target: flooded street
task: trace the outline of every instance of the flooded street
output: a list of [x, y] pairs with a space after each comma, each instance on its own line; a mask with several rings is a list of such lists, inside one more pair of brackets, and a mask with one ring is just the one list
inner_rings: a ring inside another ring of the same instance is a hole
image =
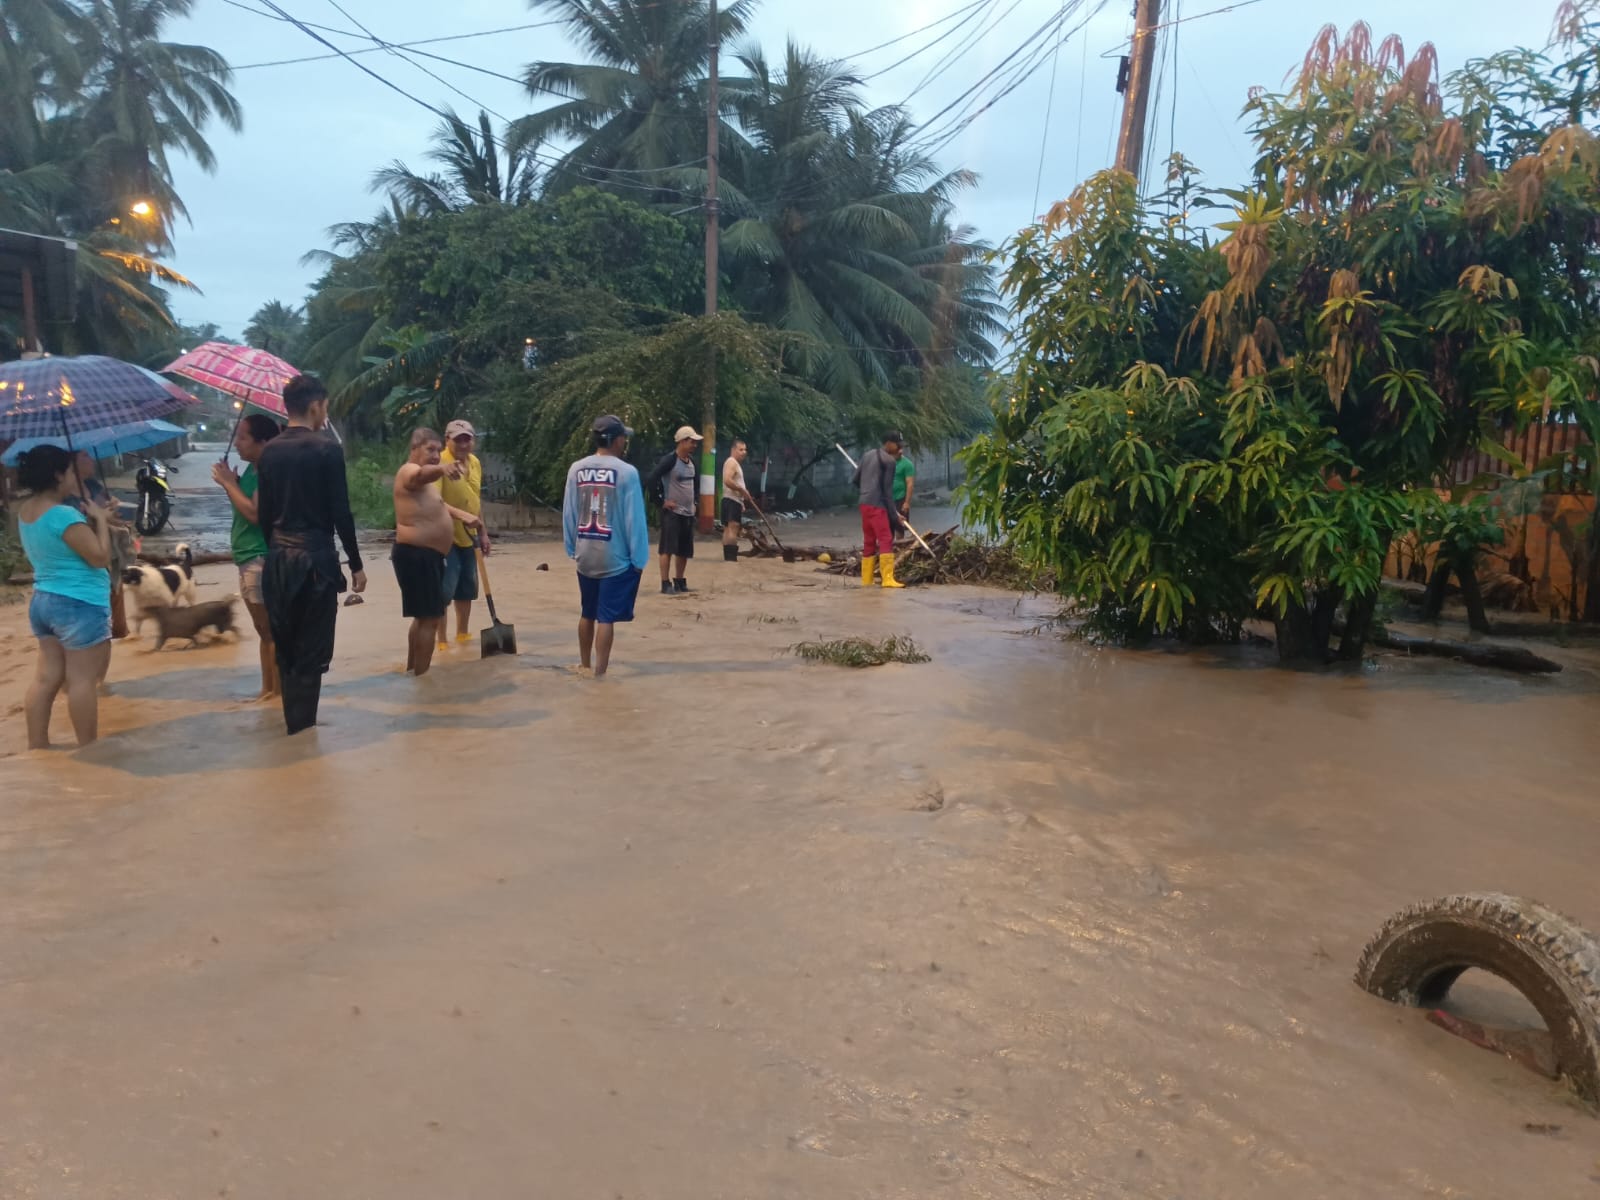
[[[374, 546], [368, 603], [342, 612], [321, 730], [288, 743], [277, 711], [255, 708], [254, 642], [161, 653], [119, 644], [99, 744], [81, 753], [25, 754], [19, 704], [35, 653], [20, 605], [0, 610], [0, 1013], [0, 1197], [30, 1200], [523, 1197], [665, 1200], [953, 1196], [1234, 1200], [1600, 1197], [1600, 1126], [1553, 1084], [1360, 992], [1349, 980], [1363, 943], [1394, 910], [1447, 891], [1528, 894], [1600, 928], [1595, 787], [1600, 655], [1560, 650], [1564, 675], [1536, 680], [1391, 658], [1344, 675], [1278, 671], [1266, 652], [1128, 654], [1030, 633], [1049, 605], [975, 587], [869, 591], [801, 563], [720, 561], [704, 542], [682, 599], [645, 592], [603, 684], [571, 677], [577, 587], [558, 545], [510, 545], [490, 560], [501, 615], [515, 624], [521, 657], [488, 661], [456, 649], [423, 681], [399, 674], [405, 632], [385, 551]], [[911, 633], [934, 661], [852, 672], [783, 655], [802, 638]], [[202, 600], [235, 590], [230, 568], [202, 569]]]

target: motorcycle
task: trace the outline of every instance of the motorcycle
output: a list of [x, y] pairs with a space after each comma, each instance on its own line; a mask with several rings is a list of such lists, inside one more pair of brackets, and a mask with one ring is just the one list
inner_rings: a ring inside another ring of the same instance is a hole
[[171, 487], [168, 481], [168, 472], [177, 473], [177, 467], [170, 467], [156, 459], [146, 458], [136, 473], [135, 481], [139, 497], [134, 527], [141, 536], [154, 535], [164, 528], [170, 518], [171, 504]]

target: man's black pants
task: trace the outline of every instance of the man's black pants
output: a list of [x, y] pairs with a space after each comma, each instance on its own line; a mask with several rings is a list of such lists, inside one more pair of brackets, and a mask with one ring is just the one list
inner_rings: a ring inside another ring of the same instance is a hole
[[283, 710], [288, 734], [292, 735], [316, 725], [322, 679], [333, 659], [338, 599], [344, 581], [333, 548], [314, 551], [295, 546], [274, 545], [263, 569], [262, 587], [280, 675]]

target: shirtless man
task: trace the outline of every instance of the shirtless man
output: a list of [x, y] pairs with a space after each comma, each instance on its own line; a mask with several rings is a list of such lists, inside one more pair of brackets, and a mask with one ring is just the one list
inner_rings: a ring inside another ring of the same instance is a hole
[[459, 478], [462, 464], [441, 464], [442, 438], [432, 429], [420, 428], [412, 434], [409, 460], [398, 470], [394, 486], [397, 538], [391, 557], [402, 598], [402, 613], [413, 620], [408, 635], [407, 675], [422, 676], [430, 669], [435, 642], [447, 609], [444, 588], [445, 559], [454, 542], [454, 520], [473, 530], [481, 527], [481, 518], [446, 504], [437, 485], [442, 478]]

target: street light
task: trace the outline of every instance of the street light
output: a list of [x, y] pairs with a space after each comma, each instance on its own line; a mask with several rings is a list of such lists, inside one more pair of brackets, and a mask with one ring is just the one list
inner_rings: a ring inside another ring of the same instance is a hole
[[150, 202], [145, 200], [139, 200], [131, 206], [130, 211], [132, 215], [143, 218], [152, 215], [154, 209]]

